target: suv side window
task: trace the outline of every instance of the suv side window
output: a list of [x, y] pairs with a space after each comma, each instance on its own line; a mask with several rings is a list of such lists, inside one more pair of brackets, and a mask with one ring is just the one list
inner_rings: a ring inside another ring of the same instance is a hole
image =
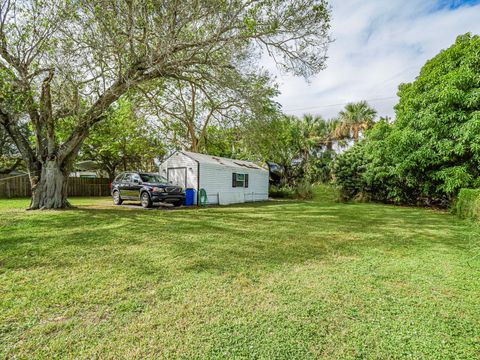
[[124, 178], [123, 177], [123, 182], [131, 183], [132, 181], [132, 175], [130, 174], [126, 174]]
[[114, 182], [121, 182], [125, 174], [120, 174], [115, 178]]
[[139, 175], [137, 174], [131, 174], [132, 176], [132, 181], [138, 180], [136, 181], [141, 182], [141, 179]]

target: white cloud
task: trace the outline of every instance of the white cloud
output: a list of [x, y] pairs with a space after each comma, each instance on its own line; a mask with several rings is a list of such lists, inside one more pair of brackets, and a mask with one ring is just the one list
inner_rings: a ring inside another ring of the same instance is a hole
[[399, 83], [413, 81], [423, 64], [441, 50], [450, 46], [458, 35], [468, 32], [480, 35], [480, 5], [459, 7], [455, 9], [439, 8], [437, 0], [332, 0], [332, 36], [335, 40], [330, 46], [328, 53], [327, 68], [307, 83], [304, 79], [278, 74], [271, 62], [266, 65], [277, 77], [282, 94], [277, 99], [282, 105], [285, 113], [299, 115], [309, 112], [322, 115], [327, 118], [335, 116], [346, 102], [367, 99], [378, 110], [380, 115], [394, 116], [393, 106], [397, 101], [396, 93]]

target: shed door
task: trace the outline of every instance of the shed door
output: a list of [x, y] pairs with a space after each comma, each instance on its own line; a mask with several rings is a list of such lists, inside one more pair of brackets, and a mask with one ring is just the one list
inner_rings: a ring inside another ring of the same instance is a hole
[[187, 168], [185, 167], [180, 167], [178, 168], [168, 168], [167, 171], [167, 177], [168, 181], [174, 185], [179, 186], [186, 188], [187, 186]]

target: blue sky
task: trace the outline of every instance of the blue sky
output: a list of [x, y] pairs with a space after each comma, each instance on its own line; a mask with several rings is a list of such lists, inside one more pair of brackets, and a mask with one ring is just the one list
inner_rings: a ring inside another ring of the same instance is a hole
[[277, 98], [286, 113], [297, 115], [308, 113], [320, 114], [327, 118], [335, 116], [345, 103], [365, 99], [378, 110], [380, 115], [394, 116], [393, 107], [398, 100], [396, 96], [398, 84], [414, 80], [422, 65], [441, 50], [450, 46], [458, 35], [468, 32], [480, 35], [480, 0], [331, 0], [332, 12], [332, 36], [335, 40], [330, 46], [328, 54], [327, 68], [307, 83], [304, 79], [279, 74], [271, 61], [265, 63], [266, 67], [276, 75], [282, 94]]
[[480, 3], [480, 0], [441, 0], [437, 2], [439, 5], [435, 7], [438, 9], [447, 8], [451, 9], [455, 9], [460, 7], [465, 6], [475, 5]]

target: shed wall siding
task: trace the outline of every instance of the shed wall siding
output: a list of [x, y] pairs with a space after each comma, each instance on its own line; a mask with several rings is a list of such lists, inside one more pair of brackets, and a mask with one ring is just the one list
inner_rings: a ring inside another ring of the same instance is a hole
[[[251, 169], [237, 169], [211, 165], [212, 164], [200, 164], [200, 187], [206, 189], [209, 204], [219, 204], [223, 205], [244, 202], [268, 200], [268, 172], [266, 171]], [[249, 175], [249, 188], [237, 187], [232, 187], [232, 173], [240, 173]]]
[[[209, 163], [201, 162], [199, 166], [200, 170], [198, 175], [198, 163], [188, 156], [182, 153], [176, 153], [160, 165], [160, 174], [167, 178], [168, 168], [187, 168], [187, 187], [199, 190], [197, 179], [200, 179], [200, 187], [207, 191], [208, 204], [218, 204], [222, 205], [247, 202], [268, 200], [269, 173], [265, 170], [245, 168], [236, 168]], [[248, 174], [249, 178], [249, 188], [232, 186], [232, 173]]]

